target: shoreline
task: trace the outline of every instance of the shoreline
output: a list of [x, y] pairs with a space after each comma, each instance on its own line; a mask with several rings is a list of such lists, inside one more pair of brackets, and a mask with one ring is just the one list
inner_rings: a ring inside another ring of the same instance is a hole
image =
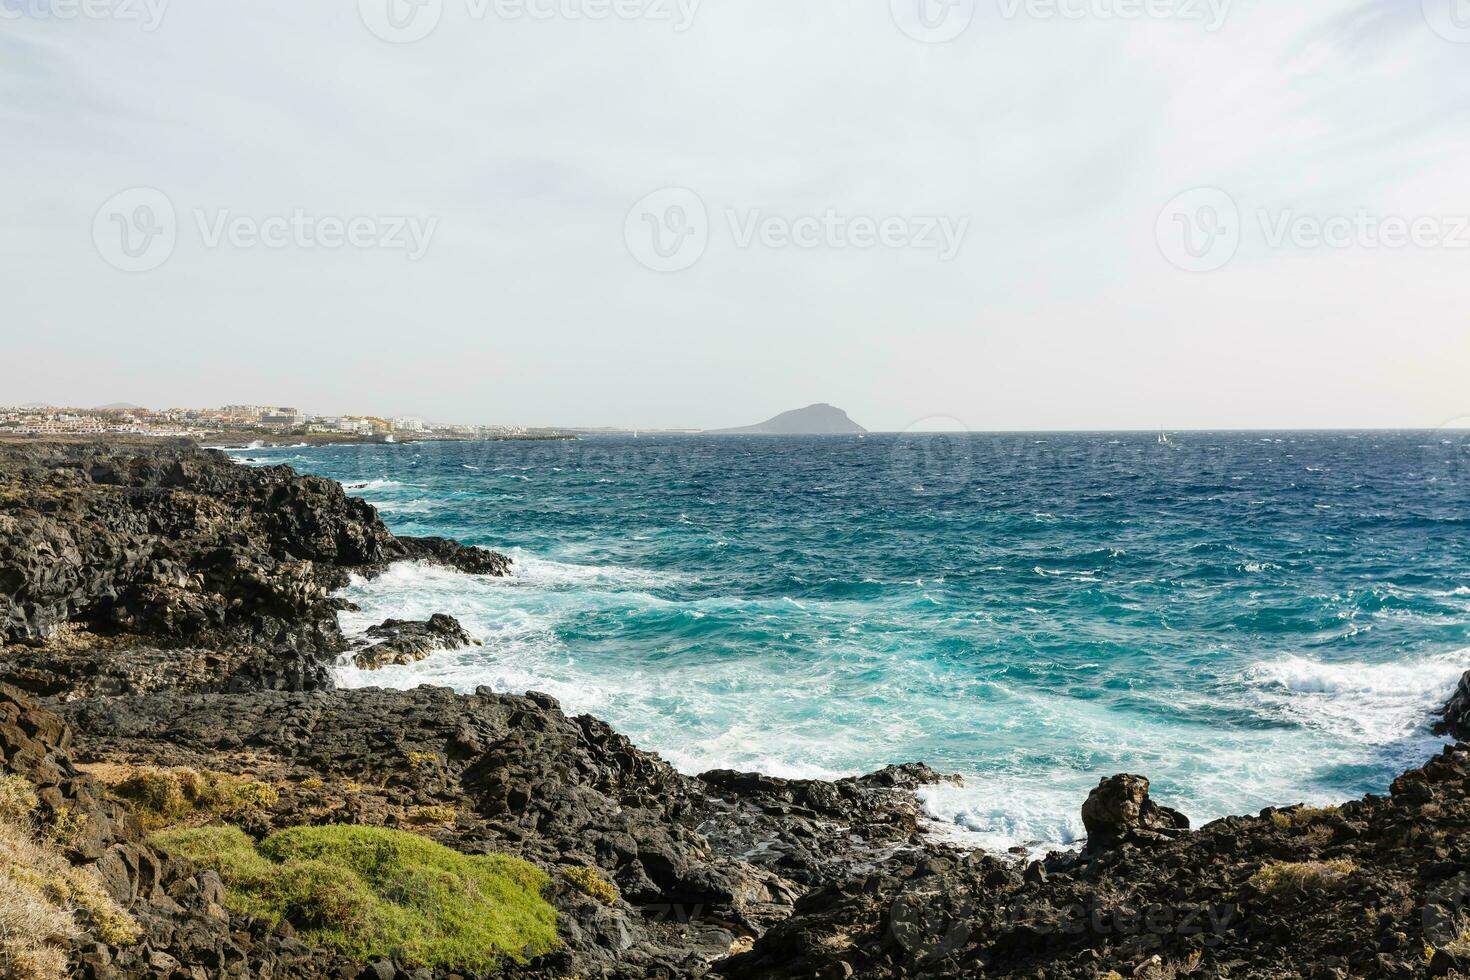
[[[206, 899], [213, 873], [156, 854], [125, 803], [88, 772], [141, 764], [234, 772], [271, 783], [275, 801], [234, 818], [253, 835], [324, 820], [413, 830], [451, 847], [500, 850], [529, 860], [552, 875], [547, 897], [561, 917], [561, 948], [503, 975], [803, 977], [992, 976], [1159, 976], [1186, 963], [1197, 976], [1436, 975], [1469, 964], [1430, 914], [1446, 875], [1431, 855], [1470, 834], [1470, 751], [1454, 746], [1396, 780], [1389, 793], [1318, 810], [1269, 810], [1189, 829], [1135, 777], [1107, 778], [1081, 806], [1089, 838], [1082, 850], [1028, 861], [953, 848], [925, 829], [919, 791], [949, 779], [917, 763], [829, 783], [725, 771], [682, 774], [588, 715], [570, 719], [548, 695], [334, 687], [336, 657], [420, 658], [465, 641], [448, 623], [382, 624], [372, 647], [354, 647], [341, 628], [339, 591], [350, 574], [377, 575], [399, 560], [431, 561], [470, 574], [505, 576], [512, 568], [505, 556], [443, 540], [394, 536], [370, 506], [330, 480], [238, 465], [223, 453], [180, 444], [38, 442], [0, 446], [0, 572], [11, 583], [0, 649], [0, 718], [31, 720], [14, 731], [0, 723], [7, 770], [36, 784], [50, 814], [73, 808], [87, 815], [90, 836], [68, 853], [76, 866], [95, 870], [150, 937], [148, 949], [90, 941], [70, 949], [79, 976], [154, 976], [157, 954], [221, 977], [224, 961], [301, 976], [334, 976], [371, 966], [261, 930]], [[1068, 910], [1136, 911], [1151, 902], [1172, 910], [1235, 909], [1202, 932], [1133, 927]], [[1340, 875], [1278, 892], [1263, 875], [1280, 865], [1338, 867]], [[565, 869], [587, 867], [610, 883], [611, 903], [573, 887]], [[1470, 674], [1450, 708], [1456, 733], [1465, 736]], [[455, 815], [435, 825], [414, 823], [431, 808]], [[138, 877], [148, 862], [166, 870], [150, 882]]]

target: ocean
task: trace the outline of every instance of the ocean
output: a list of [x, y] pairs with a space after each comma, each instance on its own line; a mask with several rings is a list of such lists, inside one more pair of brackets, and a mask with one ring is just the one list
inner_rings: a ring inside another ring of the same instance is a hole
[[571, 713], [594, 713], [687, 773], [730, 767], [792, 777], [840, 777], [912, 760], [964, 776], [965, 784], [926, 791], [925, 804], [943, 832], [977, 847], [1042, 849], [1079, 840], [1081, 803], [1100, 778], [1121, 771], [1149, 776], [1157, 798], [1201, 821], [1279, 804], [1328, 803], [1386, 790], [1395, 775], [1438, 751], [1428, 721], [1470, 663], [1470, 433], [1369, 432], [1128, 434], [869, 435], [865, 437], [607, 437], [568, 442], [437, 443], [241, 450], [236, 458], [335, 478], [376, 506], [397, 533], [448, 536], [511, 554], [516, 575], [501, 581], [408, 564], [345, 590], [362, 611], [342, 616], [349, 633], [391, 617], [452, 613], [485, 645], [374, 673], [339, 667], [340, 684], [549, 692]]

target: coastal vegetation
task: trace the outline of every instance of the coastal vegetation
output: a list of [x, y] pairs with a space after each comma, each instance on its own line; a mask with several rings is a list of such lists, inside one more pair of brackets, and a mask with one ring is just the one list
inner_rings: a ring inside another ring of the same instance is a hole
[[1274, 825], [1282, 829], [1293, 829], [1307, 827], [1321, 820], [1337, 813], [1337, 807], [1322, 807], [1301, 806], [1288, 809], [1278, 810], [1271, 814], [1271, 819]]
[[1251, 878], [1248, 883], [1258, 891], [1271, 895], [1293, 892], [1317, 891], [1337, 887], [1358, 869], [1352, 860], [1338, 860], [1297, 862], [1274, 862], [1264, 865]]
[[341, 825], [293, 828], [269, 836], [257, 845], [236, 826], [214, 826], [166, 831], [149, 838], [153, 846], [217, 871], [226, 885], [230, 911], [293, 925], [307, 943], [325, 946], [362, 961], [386, 957], [422, 966], [490, 970], [549, 952], [557, 947], [556, 912], [540, 895], [550, 880], [530, 863], [501, 855], [463, 855], [409, 832]]
[[564, 869], [563, 873], [566, 879], [579, 891], [606, 906], [613, 906], [619, 897], [616, 888], [610, 883], [594, 868], [586, 866], [574, 866]]
[[142, 935], [135, 921], [108, 895], [92, 869], [72, 866], [64, 851], [65, 830], [59, 834], [36, 817], [38, 801], [34, 786], [20, 776], [0, 777], [0, 880], [0, 976], [29, 980], [57, 980], [67, 975], [69, 945], [89, 931], [104, 943], [120, 946], [133, 945]]
[[431, 804], [412, 808], [409, 813], [408, 818], [410, 823], [417, 826], [432, 826], [452, 823], [458, 818], [458, 811], [455, 807], [441, 804]]
[[139, 818], [148, 829], [158, 829], [189, 821], [209, 819], [272, 806], [278, 801], [278, 791], [267, 783], [227, 773], [183, 767], [172, 769], [148, 766], [126, 769], [112, 789], [116, 795], [131, 802]]

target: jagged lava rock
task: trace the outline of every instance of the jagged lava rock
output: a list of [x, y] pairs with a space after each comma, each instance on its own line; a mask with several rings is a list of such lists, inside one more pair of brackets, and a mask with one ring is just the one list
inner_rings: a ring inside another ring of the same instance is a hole
[[360, 669], [374, 670], [391, 665], [408, 665], [425, 659], [437, 651], [461, 649], [478, 644], [455, 618], [444, 614], [436, 614], [426, 621], [409, 621], [390, 619], [366, 630], [366, 637], [379, 641], [368, 645], [354, 655], [353, 660]]
[[1180, 812], [1157, 804], [1149, 795], [1150, 783], [1146, 777], [1124, 774], [1103, 779], [1090, 794], [1081, 811], [1083, 823], [1088, 835], [1088, 850], [1097, 851], [1118, 847], [1125, 843], [1146, 844], [1176, 838], [1189, 829], [1189, 820]]

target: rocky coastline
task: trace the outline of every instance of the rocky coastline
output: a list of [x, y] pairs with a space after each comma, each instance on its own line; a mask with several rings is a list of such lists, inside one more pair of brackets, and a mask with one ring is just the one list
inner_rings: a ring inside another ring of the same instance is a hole
[[[23, 821], [27, 834], [97, 882], [130, 927], [108, 927], [117, 914], [13, 869], [0, 871], [0, 976], [41, 976], [7, 946], [7, 897], [35, 895], [75, 917], [74, 930], [33, 940], [79, 978], [331, 977], [394, 980], [489, 976], [483, 969], [319, 942], [322, 923], [295, 905], [273, 919], [238, 901], [239, 873], [178, 855], [154, 836], [162, 826], [232, 825], [256, 841], [293, 828], [343, 826], [405, 831], [466, 855], [501, 855], [538, 868], [557, 923], [555, 949], [503, 961], [491, 974], [542, 978], [1233, 977], [1419, 977], [1470, 974], [1470, 746], [1456, 745], [1397, 779], [1389, 792], [1327, 809], [1284, 807], [1192, 828], [1136, 775], [1106, 777], [1081, 807], [1088, 846], [1035, 861], [957, 849], [927, 833], [916, 790], [948, 778], [918, 763], [830, 783], [722, 771], [685, 776], [591, 716], [569, 717], [553, 698], [535, 692], [335, 690], [330, 665], [346, 655], [365, 667], [413, 660], [474, 641], [452, 618], [386, 622], [355, 646], [337, 625], [342, 585], [405, 560], [436, 563], [473, 575], [513, 575], [509, 558], [448, 540], [399, 537], [339, 485], [280, 467], [244, 467], [190, 443], [17, 442], [0, 445], [0, 820]], [[1470, 736], [1470, 676], [1440, 722], [1448, 737]], [[150, 789], [181, 787], [162, 804]]]

